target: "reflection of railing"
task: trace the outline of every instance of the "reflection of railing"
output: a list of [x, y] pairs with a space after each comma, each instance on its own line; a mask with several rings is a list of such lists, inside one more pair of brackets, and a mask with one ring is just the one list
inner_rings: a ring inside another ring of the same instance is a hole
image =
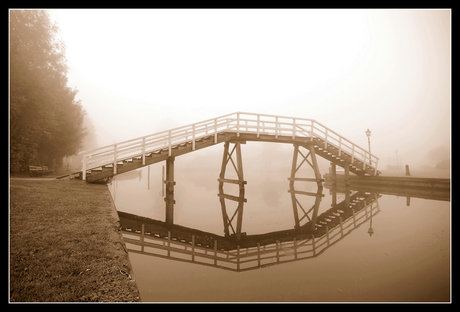
[[144, 165], [146, 155], [163, 150], [167, 151], [170, 156], [173, 148], [185, 143], [191, 143], [194, 151], [197, 140], [214, 135], [214, 142], [217, 143], [218, 135], [225, 132], [241, 133], [250, 133], [259, 135], [271, 135], [276, 139], [280, 136], [296, 137], [319, 138], [326, 149], [330, 145], [337, 149], [339, 158], [344, 153], [350, 156], [352, 164], [355, 159], [361, 161], [364, 167], [368, 166], [377, 170], [378, 158], [330, 129], [312, 119], [297, 118], [238, 112], [181, 127], [97, 148], [80, 152], [83, 156], [82, 167], [82, 176], [84, 181], [88, 170], [112, 164], [115, 175], [118, 162], [140, 156]]
[[326, 230], [324, 234], [317, 238], [313, 233], [310, 237], [299, 239], [293, 238], [288, 240], [284, 237], [284, 241], [277, 241], [273, 244], [262, 246], [258, 243], [256, 247], [240, 248], [238, 245], [236, 249], [228, 250], [218, 250], [218, 242], [214, 239], [214, 245], [208, 247], [197, 245], [193, 234], [191, 243], [175, 239], [169, 230], [166, 238], [146, 235], [143, 225], [141, 231], [122, 231], [129, 252], [149, 255], [181, 261], [211, 266], [234, 271], [242, 271], [316, 257], [345, 237], [380, 211], [378, 200], [378, 195], [374, 194], [374, 199], [358, 210], [350, 207], [351, 215], [343, 221], [342, 216], [337, 216], [339, 222], [332, 229], [325, 225]]

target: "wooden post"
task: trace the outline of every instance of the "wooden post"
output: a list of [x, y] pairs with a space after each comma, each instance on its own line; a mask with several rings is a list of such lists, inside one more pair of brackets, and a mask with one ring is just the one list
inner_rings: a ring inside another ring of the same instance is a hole
[[174, 214], [174, 206], [175, 202], [174, 197], [174, 188], [175, 184], [174, 177], [174, 162], [175, 158], [173, 157], [169, 157], [166, 161], [166, 178], [165, 182], [166, 186], [165, 206], [166, 210], [166, 220], [165, 222], [169, 224], [173, 224]]
[[217, 119], [215, 119], [214, 122], [214, 144], [217, 144], [218, 133], [217, 130]]
[[405, 173], [406, 171], [405, 175], [407, 176], [410, 176], [409, 164], [408, 166], [406, 163], [405, 168]]
[[[227, 140], [224, 144], [224, 150], [222, 162], [221, 171], [219, 177], [219, 194], [223, 195], [224, 193], [223, 187], [224, 183], [223, 180], [225, 177], [225, 173], [226, 169], [227, 159], [229, 148], [229, 143]], [[225, 199], [223, 196], [219, 196], [219, 201], [220, 199], [222, 213], [224, 229], [225, 236], [229, 236], [230, 235], [228, 226], [228, 216], [226, 210], [226, 206]]]
[[293, 122], [293, 128], [292, 139], [294, 140], [296, 136], [296, 121], [294, 117]]
[[299, 148], [299, 145], [295, 144], [297, 145], [294, 145], [294, 151], [291, 170], [290, 188], [291, 198], [293, 209], [294, 216], [295, 226], [296, 229], [300, 227], [298, 213], [297, 206], [297, 202], [294, 187], [295, 177], [297, 166], [297, 160]]
[[148, 179], [147, 177], [148, 191], [150, 188], [150, 166], [148, 166]]
[[167, 243], [168, 242], [167, 246], [168, 246], [167, 252], [167, 256], [170, 257], [170, 249], [171, 237], [171, 233], [172, 232], [168, 231], [168, 239]]
[[333, 187], [337, 186], [336, 185], [337, 180], [336, 169], [336, 164], [332, 163], [331, 162], [330, 173], [331, 179]]
[[241, 234], [242, 225], [243, 213], [244, 199], [245, 191], [244, 182], [243, 169], [240, 142], [236, 142], [237, 167], [238, 172], [239, 188], [239, 196], [237, 220], [237, 227], [236, 232], [238, 240], [239, 239]]
[[192, 127], [192, 149], [194, 152], [195, 148], [195, 124], [193, 124]]
[[145, 136], [142, 140], [142, 164], [144, 167], [145, 163]]
[[312, 160], [312, 163], [318, 187], [322, 187], [321, 176], [318, 165], [316, 157], [315, 149], [314, 145], [310, 145], [309, 147], [311, 160]]
[[346, 187], [348, 184], [348, 186], [350, 185], [349, 174], [349, 164], [345, 164], [344, 168], [345, 178], [345, 183]]

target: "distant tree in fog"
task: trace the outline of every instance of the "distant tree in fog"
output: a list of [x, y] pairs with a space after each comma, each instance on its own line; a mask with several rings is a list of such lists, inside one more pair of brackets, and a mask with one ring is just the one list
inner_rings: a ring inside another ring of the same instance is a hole
[[439, 147], [432, 148], [427, 154], [427, 158], [430, 162], [431, 166], [432, 166], [438, 169], [450, 169], [450, 150], [449, 146], [437, 146]]
[[80, 102], [75, 100], [77, 90], [67, 87], [67, 69], [64, 43], [57, 38], [58, 28], [56, 24], [52, 24], [47, 12], [42, 10], [10, 10], [10, 113], [10, 171], [17, 171], [26, 170], [28, 165], [47, 165], [51, 167], [53, 163], [60, 164], [64, 156], [74, 155], [79, 149], [86, 130], [82, 126], [84, 112]]

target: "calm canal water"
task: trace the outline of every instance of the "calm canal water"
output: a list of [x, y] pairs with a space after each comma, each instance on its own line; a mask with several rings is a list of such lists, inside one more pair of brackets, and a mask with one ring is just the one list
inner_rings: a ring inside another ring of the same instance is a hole
[[[405, 196], [382, 195], [378, 200], [379, 212], [372, 217], [373, 236], [368, 233], [371, 220], [367, 220], [316, 257], [283, 263], [241, 272], [231, 271], [184, 261], [179, 261], [133, 252], [129, 253], [142, 301], [147, 302], [416, 302], [450, 302], [451, 285], [450, 222], [451, 205], [449, 201], [445, 201], [411, 198], [409, 207]], [[244, 206], [243, 231], [250, 235], [290, 229], [294, 226], [291, 198], [288, 192], [290, 168], [289, 160], [283, 153], [293, 153], [289, 149], [267, 157], [260, 157], [266, 150], [260, 150], [252, 157], [244, 158], [247, 202]], [[217, 181], [221, 163], [221, 148], [207, 150], [208, 158], [196, 153], [176, 158], [175, 173], [176, 181], [174, 223], [187, 227], [217, 234], [223, 236], [223, 228]], [[165, 205], [162, 194], [162, 163], [116, 176], [109, 187], [118, 211], [125, 212], [158, 220], [165, 221]], [[331, 191], [324, 188], [318, 214], [330, 208], [332, 203]], [[314, 204], [314, 198], [306, 196], [297, 198], [307, 210]], [[298, 183], [297, 189], [316, 192], [316, 183]], [[344, 193], [337, 193], [337, 204], [345, 199]], [[311, 175], [306, 168], [304, 176]]]

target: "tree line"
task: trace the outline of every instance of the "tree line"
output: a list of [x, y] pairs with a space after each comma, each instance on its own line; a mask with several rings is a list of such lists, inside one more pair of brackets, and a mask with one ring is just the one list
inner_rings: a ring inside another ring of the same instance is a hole
[[10, 92], [10, 114], [9, 118], [10, 142], [10, 172], [17, 172], [27, 170], [29, 165], [36, 165], [59, 166], [62, 162], [63, 157], [76, 154], [80, 148], [86, 132], [83, 123], [85, 113], [80, 102], [74, 99], [78, 91], [67, 86], [67, 75], [68, 69], [65, 56], [65, 45], [58, 37], [59, 30], [57, 25], [52, 23], [47, 12], [43, 10], [10, 10], [10, 41], [9, 52], [10, 66], [9, 70]]

